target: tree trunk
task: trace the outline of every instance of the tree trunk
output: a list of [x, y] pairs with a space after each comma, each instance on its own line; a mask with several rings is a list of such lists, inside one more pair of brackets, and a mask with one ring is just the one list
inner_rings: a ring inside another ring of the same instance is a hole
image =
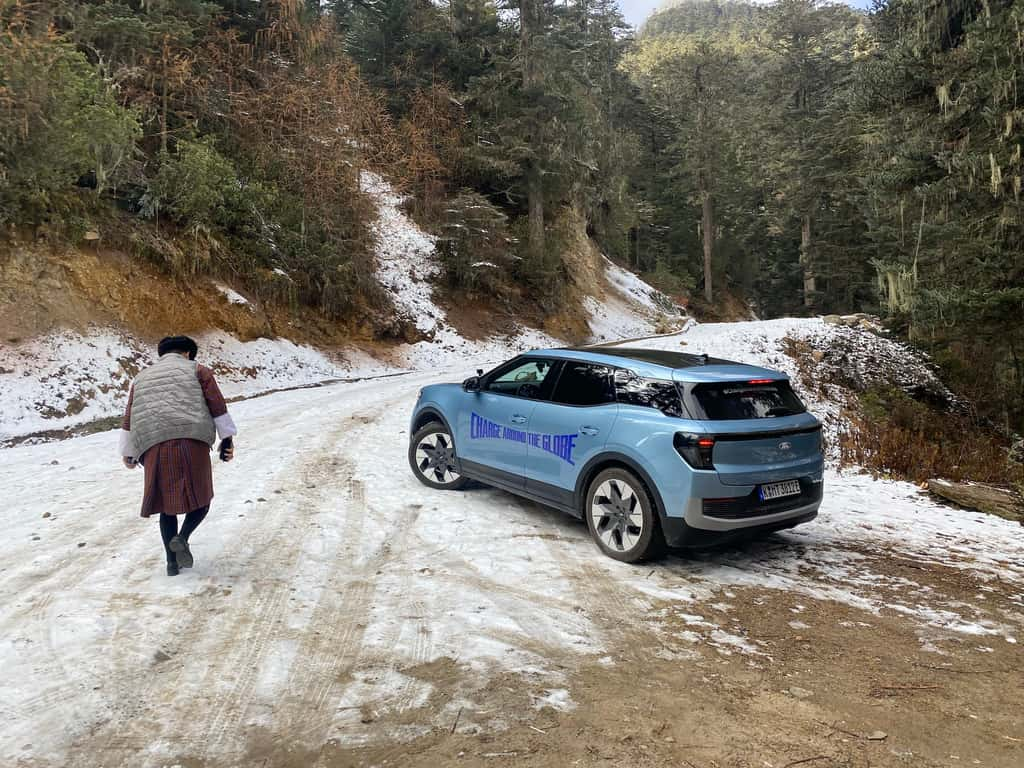
[[541, 170], [531, 163], [527, 177], [528, 211], [528, 253], [536, 265], [544, 264], [545, 250], [544, 203]]
[[166, 155], [168, 147], [168, 105], [169, 101], [168, 92], [168, 86], [169, 46], [166, 34], [163, 41], [162, 58], [162, 65], [163, 71], [161, 101], [161, 115], [160, 119], [161, 127], [161, 153]]
[[700, 193], [702, 200], [702, 225], [704, 286], [704, 294], [706, 302], [711, 303], [713, 298], [712, 263], [714, 232], [714, 215], [712, 194], [707, 190], [703, 172], [699, 177]]
[[[542, 171], [535, 157], [528, 161], [526, 172], [528, 207], [528, 237], [527, 250], [529, 258], [537, 265], [543, 264], [545, 253], [544, 204]], [[529, 92], [539, 84], [538, 67], [533, 55], [532, 40], [539, 23], [539, 15], [538, 0], [519, 0], [520, 16], [520, 53], [522, 65], [522, 78], [524, 91]], [[527, 138], [529, 145], [536, 151], [541, 146], [542, 138], [535, 124]]]
[[816, 278], [811, 253], [812, 244], [811, 235], [811, 217], [809, 213], [803, 216], [802, 221], [800, 255], [800, 262], [803, 268], [804, 294], [804, 307], [812, 307], [815, 301], [816, 285]]

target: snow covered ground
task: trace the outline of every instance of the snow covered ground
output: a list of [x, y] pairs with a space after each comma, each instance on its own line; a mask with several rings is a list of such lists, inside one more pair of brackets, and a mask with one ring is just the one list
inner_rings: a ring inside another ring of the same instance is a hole
[[[513, 674], [538, 705], [570, 711], [578, 695], [570, 669], [584, 660], [616, 665], [624, 629], [643, 628], [662, 637], [660, 651], [681, 662], [703, 654], [746, 657], [754, 667], [772, 663], [769, 647], [739, 624], [735, 590], [754, 586], [768, 593], [766, 610], [790, 610], [799, 633], [813, 632], [800, 615], [807, 600], [831, 601], [877, 615], [898, 615], [916, 631], [921, 651], [941, 660], [954, 647], [979, 655], [1017, 646], [1024, 634], [1024, 540], [1016, 523], [938, 506], [907, 484], [829, 471], [820, 519], [759, 545], [670, 559], [654, 567], [633, 568], [599, 556], [581, 524], [498, 491], [478, 487], [451, 494], [425, 491], [405, 469], [408, 412], [419, 388], [438, 380], [458, 380], [472, 371], [456, 369], [276, 394], [232, 406], [240, 431], [238, 460], [215, 468], [217, 495], [210, 517], [194, 538], [197, 567], [172, 580], [164, 576], [157, 525], [136, 516], [142, 472], [124, 470], [116, 460], [116, 432], [0, 451], [0, 485], [5, 489], [0, 550], [0, 764], [32, 766], [241, 765], [260, 734], [280, 734], [298, 752], [328, 743], [351, 747], [400, 743], [455, 722], [461, 731], [502, 732], [511, 713], [483, 705], [493, 680]], [[759, 362], [773, 362], [775, 340], [813, 320], [692, 327], [685, 335], [649, 341]], [[957, 599], [917, 574], [932, 565], [955, 570], [980, 583], [976, 599]], [[834, 630], [853, 638], [864, 629], [849, 621]], [[912, 570], [893, 575], [892, 562], [906, 562]]]

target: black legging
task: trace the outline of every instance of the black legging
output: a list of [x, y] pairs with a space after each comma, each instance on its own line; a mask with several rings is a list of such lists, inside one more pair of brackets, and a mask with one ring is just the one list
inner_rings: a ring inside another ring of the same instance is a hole
[[191, 511], [186, 514], [184, 522], [179, 533], [177, 515], [166, 514], [160, 513], [160, 529], [168, 563], [176, 563], [176, 556], [169, 546], [172, 538], [176, 535], [187, 541], [189, 537], [206, 517], [209, 508], [208, 506]]

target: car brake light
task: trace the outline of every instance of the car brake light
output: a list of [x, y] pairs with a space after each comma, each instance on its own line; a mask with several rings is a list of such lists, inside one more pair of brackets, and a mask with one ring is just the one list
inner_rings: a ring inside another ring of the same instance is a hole
[[747, 383], [751, 385], [755, 385], [768, 384], [774, 383], [774, 380], [770, 379], [756, 379], [754, 380], [749, 380]]
[[680, 432], [674, 435], [674, 447], [683, 459], [692, 467], [696, 469], [714, 469], [712, 458], [715, 441], [713, 437], [705, 435], [698, 435]]

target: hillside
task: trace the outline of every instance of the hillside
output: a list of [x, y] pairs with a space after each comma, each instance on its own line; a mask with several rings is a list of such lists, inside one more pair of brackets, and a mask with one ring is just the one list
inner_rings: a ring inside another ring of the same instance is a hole
[[156, 340], [170, 333], [195, 333], [201, 347], [201, 359], [215, 370], [226, 396], [235, 398], [340, 379], [354, 379], [418, 370], [435, 370], [473, 363], [485, 366], [503, 359], [510, 351], [590, 340], [595, 342], [649, 335], [678, 328], [686, 319], [677, 305], [634, 275], [608, 261], [586, 240], [575, 258], [577, 281], [591, 293], [580, 295], [584, 338], [565, 339], [515, 320], [515, 312], [490, 312], [461, 329], [466, 312], [441, 308], [436, 299], [440, 263], [435, 238], [421, 230], [403, 210], [403, 200], [381, 176], [365, 174], [365, 188], [376, 204], [376, 218], [371, 225], [376, 278], [393, 310], [391, 323], [413, 339], [382, 341], [371, 332], [326, 324], [310, 312], [291, 315], [212, 278], [175, 281], [123, 254], [87, 247], [57, 251], [31, 246], [0, 266], [0, 305], [5, 343], [0, 352], [0, 399], [3, 403], [0, 443], [34, 434], [53, 436], [121, 412], [134, 374], [154, 359]]

